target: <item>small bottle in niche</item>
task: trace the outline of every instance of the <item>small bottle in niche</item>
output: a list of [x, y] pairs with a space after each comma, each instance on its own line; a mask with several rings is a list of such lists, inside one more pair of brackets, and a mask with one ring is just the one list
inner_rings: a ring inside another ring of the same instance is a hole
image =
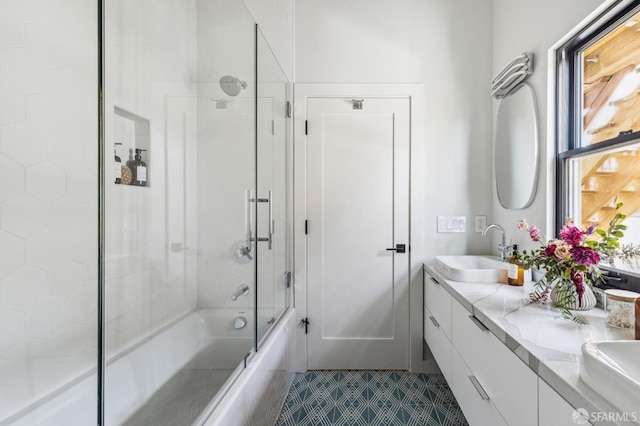
[[135, 159], [128, 162], [127, 165], [131, 170], [132, 174], [132, 180], [131, 184], [138, 186], [147, 186], [147, 170], [146, 163], [142, 159], [142, 151], [147, 151], [142, 149], [136, 148], [135, 151]]
[[115, 143], [114, 146], [114, 171], [115, 183], [117, 184], [121, 184], [122, 180], [122, 163], [121, 159], [118, 154], [118, 146], [122, 146], [122, 143]]
[[522, 259], [518, 251], [518, 245], [514, 244], [513, 249], [512, 256], [508, 260], [509, 263], [507, 268], [508, 276], [508, 284], [515, 286], [522, 286], [524, 283], [524, 264]]

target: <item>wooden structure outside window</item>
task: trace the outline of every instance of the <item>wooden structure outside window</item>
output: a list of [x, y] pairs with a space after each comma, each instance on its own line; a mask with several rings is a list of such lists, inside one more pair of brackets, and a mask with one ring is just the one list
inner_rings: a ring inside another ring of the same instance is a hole
[[[583, 147], [602, 143], [623, 135], [640, 131], [640, 13], [636, 13], [594, 43], [585, 48], [581, 53], [582, 71], [582, 100], [583, 122], [581, 139], [579, 145]], [[640, 143], [607, 150], [571, 160], [580, 172], [580, 216], [583, 227], [594, 223], [605, 229], [615, 214], [614, 199], [625, 204], [621, 211], [629, 217], [640, 210]]]

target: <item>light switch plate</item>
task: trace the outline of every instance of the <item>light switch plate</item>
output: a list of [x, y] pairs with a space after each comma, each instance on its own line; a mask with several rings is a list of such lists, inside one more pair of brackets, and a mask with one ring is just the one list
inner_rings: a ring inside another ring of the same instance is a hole
[[487, 217], [483, 215], [479, 216], [475, 216], [475, 232], [480, 234], [487, 225]]
[[466, 232], [466, 216], [437, 216], [437, 233], [462, 233]]

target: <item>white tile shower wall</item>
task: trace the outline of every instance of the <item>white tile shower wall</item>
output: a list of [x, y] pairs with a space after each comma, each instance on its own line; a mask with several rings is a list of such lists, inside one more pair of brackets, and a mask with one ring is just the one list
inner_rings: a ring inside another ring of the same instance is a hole
[[[254, 128], [251, 124], [255, 106], [253, 99], [237, 97], [229, 101], [225, 109], [216, 109], [216, 104], [206, 97], [200, 99], [198, 106], [198, 132], [199, 138], [198, 177], [201, 183], [198, 208], [200, 237], [198, 244], [200, 259], [198, 266], [198, 303], [200, 307], [222, 307], [249, 308], [253, 306], [254, 297], [253, 274], [255, 262], [235, 263], [232, 248], [234, 243], [245, 238], [245, 191], [252, 188], [254, 184], [254, 160], [253, 154]], [[242, 283], [250, 286], [250, 295], [241, 297], [236, 301], [231, 300], [231, 295]]]
[[95, 2], [64, 0], [53, 2], [42, 0], [13, 0], [0, 3], [0, 421], [96, 365], [97, 191], [97, 27]]
[[[145, 187], [114, 184], [112, 167], [106, 167], [106, 339], [107, 357], [131, 346], [168, 323], [196, 307], [197, 228], [195, 221], [196, 154], [195, 137], [196, 119], [195, 108], [196, 48], [196, 1], [154, 0], [135, 1], [115, 0], [106, 3], [106, 27], [105, 149], [108, 165], [113, 159], [113, 143], [125, 140], [130, 147], [136, 134], [132, 122], [113, 113], [115, 106], [148, 120], [150, 128], [150, 147], [142, 159], [149, 164], [149, 185]], [[121, 155], [124, 165], [129, 159], [129, 152]]]
[[[198, 123], [198, 207], [199, 251], [198, 274], [198, 306], [203, 307], [231, 307], [245, 309], [253, 306], [255, 288], [253, 287], [255, 262], [239, 263], [234, 262], [232, 248], [235, 242], [246, 238], [245, 191], [255, 187], [254, 159], [255, 155], [255, 67], [254, 50], [255, 46], [254, 23], [242, 2], [227, 0], [215, 2], [198, 0]], [[247, 83], [247, 87], [234, 97], [226, 95], [220, 88], [219, 81], [223, 75], [231, 75]], [[242, 283], [250, 286], [250, 294], [232, 302], [231, 295]]]

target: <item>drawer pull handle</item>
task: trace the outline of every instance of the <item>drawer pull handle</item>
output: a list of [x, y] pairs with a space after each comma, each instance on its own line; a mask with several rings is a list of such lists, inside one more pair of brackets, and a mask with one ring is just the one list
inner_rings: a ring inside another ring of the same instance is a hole
[[434, 277], [430, 277], [430, 280], [436, 284], [436, 285], [440, 285], [440, 284]]
[[483, 331], [488, 331], [489, 329], [477, 318], [473, 315], [469, 315], [469, 318]]
[[469, 378], [471, 382], [483, 400], [488, 400], [490, 399], [488, 395], [480, 384], [476, 377], [472, 375]]
[[440, 327], [439, 323], [438, 322], [434, 316], [431, 316], [429, 317], [432, 322], [433, 323], [435, 327]]

